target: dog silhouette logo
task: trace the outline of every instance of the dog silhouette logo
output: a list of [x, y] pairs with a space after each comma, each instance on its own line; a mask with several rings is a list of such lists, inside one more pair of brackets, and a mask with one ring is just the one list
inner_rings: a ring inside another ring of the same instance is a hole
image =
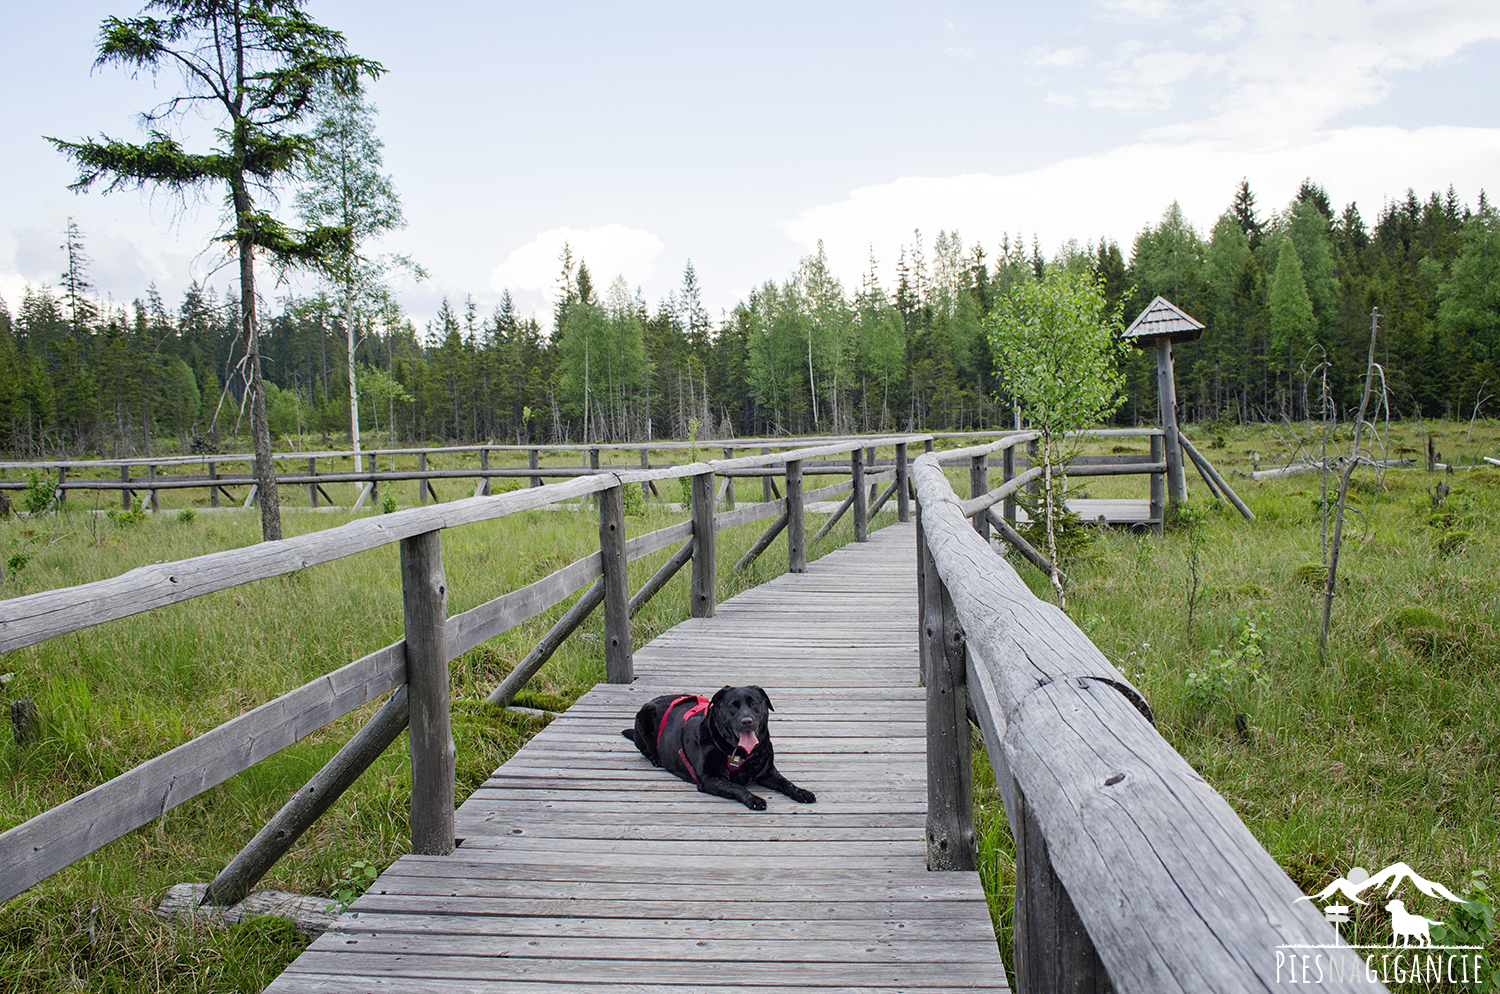
[[1384, 908], [1392, 914], [1392, 947], [1396, 946], [1399, 938], [1401, 946], [1409, 946], [1414, 939], [1423, 947], [1431, 947], [1430, 925], [1443, 925], [1441, 921], [1427, 918], [1421, 915], [1407, 912], [1403, 900], [1393, 899], [1386, 904]]

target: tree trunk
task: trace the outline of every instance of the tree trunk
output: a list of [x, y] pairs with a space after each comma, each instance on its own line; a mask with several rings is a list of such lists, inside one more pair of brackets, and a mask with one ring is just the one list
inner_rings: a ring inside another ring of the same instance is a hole
[[242, 326], [246, 337], [249, 386], [251, 393], [251, 427], [255, 457], [255, 474], [264, 541], [280, 540], [282, 536], [279, 499], [272, 457], [272, 450], [263, 380], [261, 375], [255, 300], [253, 242], [244, 229], [253, 208], [243, 182], [234, 184], [233, 192], [237, 216], [242, 232], [237, 241], [240, 269]]
[[347, 340], [349, 385], [351, 417], [351, 437], [355, 472], [361, 472], [360, 441], [360, 427], [356, 383], [355, 352], [357, 344], [354, 327], [353, 289], [346, 281], [344, 305], [344, 312]]

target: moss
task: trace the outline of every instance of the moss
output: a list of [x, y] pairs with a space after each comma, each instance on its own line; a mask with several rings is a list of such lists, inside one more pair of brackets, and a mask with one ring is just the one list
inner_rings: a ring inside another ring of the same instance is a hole
[[1319, 588], [1325, 586], [1327, 581], [1327, 566], [1321, 563], [1309, 562], [1298, 566], [1292, 572], [1292, 578], [1295, 583], [1308, 587]]

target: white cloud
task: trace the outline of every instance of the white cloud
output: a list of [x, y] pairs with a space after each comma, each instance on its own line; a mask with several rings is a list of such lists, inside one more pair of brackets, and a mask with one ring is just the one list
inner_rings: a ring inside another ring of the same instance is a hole
[[561, 268], [560, 256], [565, 243], [569, 246], [575, 259], [586, 262], [594, 283], [601, 291], [616, 275], [622, 275], [633, 286], [647, 281], [655, 270], [655, 261], [666, 248], [655, 234], [615, 222], [584, 230], [562, 227], [540, 232], [530, 242], [516, 249], [491, 272], [490, 285], [495, 290], [527, 291], [549, 298], [554, 297]]
[[1032, 51], [1026, 58], [1026, 64], [1031, 66], [1064, 68], [1078, 65], [1088, 58], [1088, 50], [1085, 46], [1068, 48], [1039, 48]]
[[1006, 235], [1039, 236], [1045, 253], [1069, 239], [1115, 238], [1128, 256], [1133, 238], [1144, 226], [1155, 223], [1170, 202], [1179, 201], [1188, 219], [1205, 231], [1228, 206], [1240, 177], [1247, 177], [1264, 212], [1281, 207], [1308, 176], [1326, 187], [1338, 208], [1355, 200], [1366, 223], [1373, 222], [1387, 197], [1397, 197], [1410, 185], [1420, 193], [1453, 185], [1470, 204], [1500, 170], [1500, 129], [1437, 127], [1409, 130], [1387, 127], [1358, 127], [1327, 133], [1309, 141], [1252, 151], [1232, 142], [1204, 141], [1188, 144], [1144, 141], [1100, 154], [1077, 157], [1027, 172], [1008, 175], [976, 174], [942, 178], [911, 177], [852, 191], [846, 199], [810, 209], [781, 225], [787, 237], [810, 251], [822, 238], [836, 273], [847, 281], [857, 281], [872, 247], [877, 258], [888, 261], [883, 278], [889, 281], [900, 249], [918, 227], [930, 238], [940, 229], [957, 230], [969, 245], [978, 239], [993, 257], [996, 243]]
[[966, 47], [950, 47], [943, 50], [944, 57], [960, 59], [972, 59], [976, 57], [977, 53], [975, 49]]
[[1050, 105], [1068, 107], [1075, 107], [1078, 103], [1078, 98], [1072, 95], [1060, 94], [1049, 91], [1045, 97], [1045, 102]]

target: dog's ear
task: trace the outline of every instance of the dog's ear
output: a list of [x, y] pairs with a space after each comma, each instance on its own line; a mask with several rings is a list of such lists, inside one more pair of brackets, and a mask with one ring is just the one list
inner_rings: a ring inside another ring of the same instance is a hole
[[774, 707], [771, 702], [768, 695], [761, 687], [752, 685], [751, 689], [758, 693], [766, 706], [768, 711], [774, 711]]
[[714, 694], [711, 700], [711, 706], [716, 707], [720, 705], [723, 699], [733, 688], [730, 686], [725, 686]]

